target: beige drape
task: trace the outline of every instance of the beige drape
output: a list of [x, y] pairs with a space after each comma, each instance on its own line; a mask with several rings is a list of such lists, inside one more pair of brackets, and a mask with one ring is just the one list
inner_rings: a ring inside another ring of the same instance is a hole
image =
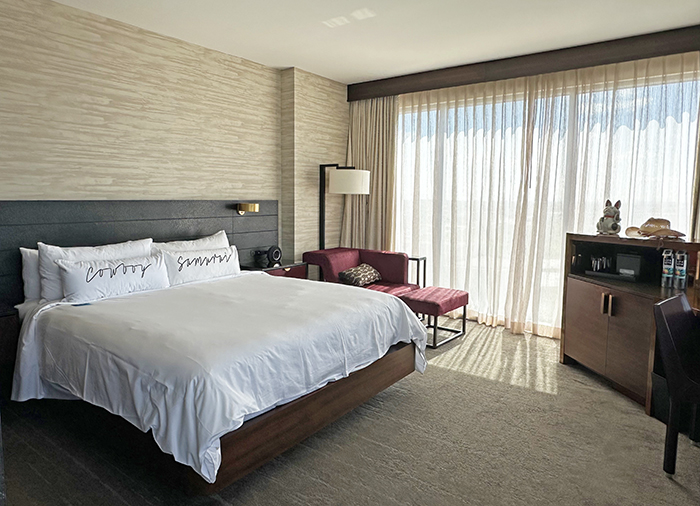
[[[696, 169], [695, 172], [695, 177], [693, 187], [693, 195], [691, 216], [690, 239], [693, 242], [700, 240], [700, 129], [698, 129], [698, 135], [695, 162]], [[700, 117], [700, 109], [697, 116]]]
[[621, 200], [622, 230], [641, 223], [651, 216], [668, 218], [676, 230], [689, 231], [697, 147], [700, 82], [700, 52], [678, 55], [400, 96], [398, 106], [396, 248], [415, 256], [428, 256], [428, 284], [467, 290], [470, 294], [468, 317], [490, 325], [504, 324], [515, 332], [528, 332], [556, 337], [560, 334], [565, 242], [565, 232], [594, 234], [606, 199]]
[[364, 170], [370, 170], [370, 196], [346, 196], [341, 233], [341, 246], [386, 250], [393, 250], [394, 227], [394, 208], [396, 113], [397, 96], [351, 102], [350, 107], [350, 123], [346, 164]]

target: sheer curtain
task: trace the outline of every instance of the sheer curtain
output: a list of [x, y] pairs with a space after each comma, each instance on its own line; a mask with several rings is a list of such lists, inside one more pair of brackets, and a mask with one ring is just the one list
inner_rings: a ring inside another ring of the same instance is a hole
[[670, 219], [674, 228], [689, 232], [698, 141], [698, 94], [700, 87], [700, 53], [694, 53], [399, 96], [396, 155], [396, 250], [428, 256], [430, 283], [470, 291], [469, 317], [490, 325], [504, 324], [517, 333], [528, 331], [556, 338], [560, 332], [565, 232], [593, 233], [606, 198], [622, 201], [623, 230], [652, 216]]

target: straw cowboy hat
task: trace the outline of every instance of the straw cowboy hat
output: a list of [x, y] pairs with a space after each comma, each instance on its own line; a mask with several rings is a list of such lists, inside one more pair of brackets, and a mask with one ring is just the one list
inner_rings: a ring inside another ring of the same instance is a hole
[[625, 233], [628, 237], [643, 238], [648, 238], [652, 237], [672, 239], [684, 237], [686, 234], [670, 229], [670, 221], [662, 218], [651, 218], [639, 227], [630, 227], [626, 229]]

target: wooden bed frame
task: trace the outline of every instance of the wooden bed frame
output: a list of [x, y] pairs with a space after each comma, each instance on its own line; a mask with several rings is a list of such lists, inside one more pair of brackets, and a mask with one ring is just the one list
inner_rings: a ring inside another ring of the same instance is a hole
[[222, 463], [215, 484], [208, 484], [188, 466], [188, 492], [210, 494], [218, 491], [246, 475], [360, 405], [414, 371], [414, 344], [401, 343], [393, 347], [387, 355], [365, 368], [351, 374], [347, 377], [328, 384], [320, 389], [245, 422], [240, 428], [223, 436], [221, 440]]
[[[235, 212], [233, 201], [4, 201], [0, 206], [0, 305], [15, 305], [23, 300], [19, 247], [35, 248], [37, 240], [62, 246], [94, 245], [150, 237], [158, 241], [189, 239], [211, 234], [223, 228], [241, 253], [241, 263], [247, 263], [248, 251], [277, 244], [277, 201], [261, 201], [261, 214], [242, 217]], [[318, 390], [247, 421], [240, 428], [221, 437], [222, 462], [215, 483], [209, 484], [189, 467], [168, 459], [157, 458], [160, 474], [171, 483], [175, 480], [193, 494], [211, 494], [231, 484], [321, 429], [409, 374], [414, 370], [415, 345], [402, 342], [392, 347], [383, 358], [343, 379], [332, 382]], [[15, 325], [6, 325], [13, 337], [3, 336], [5, 352], [16, 348], [19, 328]], [[11, 377], [14, 361], [10, 358], [1, 364], [0, 378]]]

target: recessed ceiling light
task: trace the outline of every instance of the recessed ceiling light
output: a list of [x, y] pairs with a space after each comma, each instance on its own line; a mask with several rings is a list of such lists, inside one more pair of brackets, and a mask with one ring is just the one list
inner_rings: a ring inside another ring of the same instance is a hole
[[322, 21], [323, 24], [330, 28], [334, 28], [340, 26], [351, 23], [349, 22], [351, 21], [344, 16], [341, 16], [337, 17]]
[[367, 8], [363, 8], [355, 11], [350, 14], [358, 20], [361, 20], [374, 17], [376, 16], [376, 13]]

